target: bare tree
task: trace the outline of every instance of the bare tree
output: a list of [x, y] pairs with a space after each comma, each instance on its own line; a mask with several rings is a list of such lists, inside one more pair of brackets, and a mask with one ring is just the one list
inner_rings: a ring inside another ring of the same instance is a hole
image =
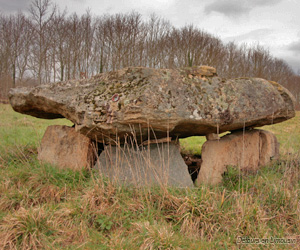
[[144, 44], [144, 54], [143, 52], [144, 61], [143, 65], [149, 67], [158, 68], [162, 67], [166, 67], [165, 62], [165, 55], [170, 48], [171, 44], [167, 45], [166, 41], [169, 39], [172, 28], [171, 24], [167, 21], [158, 17], [154, 14], [152, 14], [149, 21], [145, 25], [146, 32]]
[[49, 26], [51, 22], [54, 17], [56, 11], [56, 7], [52, 4], [51, 0], [34, 0], [31, 4], [29, 10], [31, 15], [32, 23], [36, 38], [36, 42], [33, 46], [33, 51], [31, 52], [35, 55], [32, 58], [33, 67], [32, 69], [36, 72], [36, 76], [40, 84], [41, 84], [43, 80], [48, 81], [50, 78], [47, 70], [49, 65], [47, 64], [48, 50], [50, 45], [49, 42], [49, 38], [47, 35], [47, 31], [51, 29]]
[[30, 6], [30, 19], [21, 13], [9, 16], [0, 15], [0, 83], [3, 90], [4, 82], [7, 90], [9, 86], [16, 86], [17, 80], [23, 80], [25, 75], [31, 74], [33, 79], [37, 79], [39, 84], [46, 82], [59, 80], [61, 81], [73, 78], [88, 77], [95, 74], [130, 66], [142, 66], [158, 68], [166, 68], [189, 67], [199, 65], [208, 65], [216, 67], [220, 76], [232, 78], [244, 76], [265, 78], [279, 82], [291, 90], [298, 99], [300, 95], [299, 78], [285, 61], [272, 56], [268, 50], [258, 44], [252, 45], [243, 44], [239, 46], [232, 42], [225, 44], [218, 38], [192, 25], [187, 25], [181, 28], [175, 28], [167, 21], [153, 14], [145, 22], [139, 13], [133, 12], [125, 14], [105, 15], [93, 18], [88, 10], [82, 17], [74, 13], [70, 15], [65, 11], [60, 13], [50, 0], [33, 0]]

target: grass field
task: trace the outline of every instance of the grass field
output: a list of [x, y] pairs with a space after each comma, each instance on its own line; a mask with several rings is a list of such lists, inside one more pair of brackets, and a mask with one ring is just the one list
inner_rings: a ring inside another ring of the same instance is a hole
[[[47, 126], [53, 124], [72, 124], [65, 120], [42, 120], [13, 112], [9, 105], [0, 105], [0, 249], [266, 249], [300, 249], [300, 243], [300, 112], [295, 118], [280, 124], [263, 127], [276, 134], [281, 146], [281, 159], [269, 166], [262, 167], [256, 174], [240, 174], [232, 167], [224, 177], [223, 183], [215, 187], [205, 186], [195, 189], [180, 189], [163, 187], [139, 188], [116, 186], [92, 171], [83, 171], [62, 170], [48, 164], [40, 164], [37, 160], [37, 147]], [[257, 238], [271, 240], [272, 236], [280, 241], [298, 239], [298, 244], [236, 244], [240, 236], [248, 240]], [[205, 138], [194, 137], [180, 141], [184, 152], [198, 153]]]

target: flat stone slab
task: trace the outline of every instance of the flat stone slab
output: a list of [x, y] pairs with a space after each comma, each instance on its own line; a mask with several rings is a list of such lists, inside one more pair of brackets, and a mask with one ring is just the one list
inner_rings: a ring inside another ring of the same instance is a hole
[[39, 146], [38, 151], [38, 160], [55, 165], [61, 168], [67, 168], [75, 170], [79, 170], [84, 168], [88, 168], [92, 167], [95, 161], [95, 155], [91, 139], [75, 131], [75, 128], [70, 127], [66, 126], [54, 125], [47, 128], [41, 142], [40, 148]]
[[227, 170], [227, 166], [236, 167], [241, 170], [247, 170], [254, 171], [258, 170], [260, 166], [264, 166], [270, 163], [271, 160], [279, 158], [279, 144], [275, 135], [268, 131], [255, 129], [248, 131], [241, 131], [232, 133], [224, 136], [219, 139], [206, 141], [202, 147], [202, 161], [200, 171], [196, 180], [195, 184], [199, 186], [203, 183], [210, 184], [216, 184], [222, 181], [222, 174]]
[[99, 142], [112, 143], [117, 141], [124, 142], [126, 137], [135, 135], [138, 140], [157, 139], [166, 137], [181, 138], [192, 136], [201, 136], [213, 133], [219, 133], [241, 129], [245, 127], [255, 127], [282, 122], [295, 116], [294, 99], [290, 92], [277, 83], [259, 78], [240, 78], [227, 80], [217, 76], [215, 69], [207, 66], [177, 69], [159, 69], [136, 67], [126, 68], [113, 72], [108, 72], [97, 75], [90, 79], [74, 80], [43, 85], [33, 88], [17, 88], [10, 91], [10, 102], [15, 111], [42, 118], [50, 119], [64, 117], [75, 123], [77, 131]]
[[179, 147], [173, 143], [156, 143], [145, 146], [132, 147], [127, 144], [120, 146], [107, 145], [101, 154], [95, 166], [102, 174], [114, 182], [125, 185], [146, 186], [157, 185], [183, 187], [195, 187], [189, 174], [187, 166], [181, 156]]

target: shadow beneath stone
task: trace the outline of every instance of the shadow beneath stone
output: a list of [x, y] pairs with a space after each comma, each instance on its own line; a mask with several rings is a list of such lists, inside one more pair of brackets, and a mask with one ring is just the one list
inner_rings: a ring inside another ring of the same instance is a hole
[[197, 179], [201, 166], [202, 161], [201, 156], [193, 155], [188, 155], [182, 154], [182, 157], [184, 161], [188, 168], [188, 171], [190, 175], [193, 182]]

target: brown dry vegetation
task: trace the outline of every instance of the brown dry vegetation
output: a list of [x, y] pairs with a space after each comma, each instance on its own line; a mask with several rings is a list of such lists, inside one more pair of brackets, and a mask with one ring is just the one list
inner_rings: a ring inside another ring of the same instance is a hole
[[253, 238], [274, 238], [294, 239], [300, 236], [300, 204], [299, 200], [300, 190], [299, 116], [287, 122], [269, 127], [276, 133], [281, 143], [283, 153], [280, 160], [262, 168], [256, 173], [242, 173], [230, 167], [221, 185], [213, 187], [204, 185], [196, 189], [181, 189], [164, 187], [138, 188], [127, 186], [119, 186], [100, 176], [96, 172], [84, 170], [80, 171], [64, 170], [45, 164], [40, 164], [36, 159], [38, 143], [47, 125], [46, 121], [14, 113], [8, 105], [0, 105], [1, 114], [0, 135], [1, 139], [0, 152], [0, 249], [7, 249], [254, 249], [261, 248], [284, 249], [298, 249], [300, 244], [273, 244], [258, 245], [250, 244], [237, 245], [237, 236], [243, 236]]

